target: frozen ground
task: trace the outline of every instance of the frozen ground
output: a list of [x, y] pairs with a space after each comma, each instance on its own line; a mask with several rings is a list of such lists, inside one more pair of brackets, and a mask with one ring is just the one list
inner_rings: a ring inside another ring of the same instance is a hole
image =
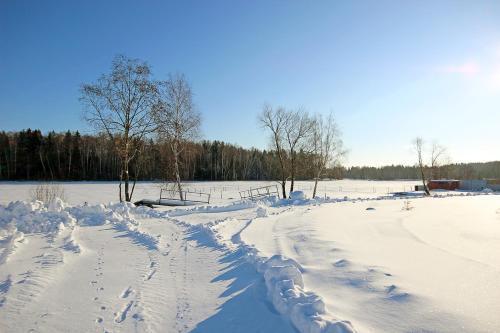
[[[375, 197], [392, 192], [407, 191], [414, 189], [414, 185], [421, 184], [417, 181], [368, 181], [346, 180], [337, 180], [335, 181], [321, 181], [318, 186], [318, 196], [341, 197]], [[82, 204], [86, 202], [91, 204], [104, 203], [112, 201], [118, 201], [118, 182], [58, 182], [64, 187], [68, 202], [72, 204]], [[266, 181], [236, 181], [234, 182], [190, 182], [185, 184], [185, 189], [207, 193], [211, 193], [211, 202], [219, 204], [230, 202], [240, 198], [239, 192], [261, 186], [278, 185], [278, 182]], [[39, 182], [0, 182], [0, 203], [5, 204], [17, 200], [30, 200], [30, 192]], [[132, 199], [137, 200], [146, 198], [151, 199], [159, 199], [161, 183], [157, 182], [138, 182]], [[294, 190], [303, 190], [307, 195], [312, 195], [313, 181], [298, 181]]]
[[[0, 332], [295, 332], [500, 332], [500, 197], [494, 194], [477, 195], [438, 193], [433, 198], [413, 198], [408, 205], [405, 200], [388, 198], [384, 193], [408, 189], [417, 182], [379, 182], [342, 181], [321, 184], [331, 198], [307, 201], [299, 193], [291, 200], [269, 200], [262, 202], [234, 202], [238, 191], [263, 183], [234, 182], [190, 184], [194, 188], [220, 194], [213, 206], [152, 209], [122, 204], [109, 204], [116, 196], [115, 183], [64, 183], [69, 203], [44, 204], [12, 201], [26, 200], [33, 184], [0, 183]], [[158, 195], [158, 186], [151, 183], [140, 183], [136, 198]], [[308, 193], [310, 183], [302, 182], [298, 185]]]

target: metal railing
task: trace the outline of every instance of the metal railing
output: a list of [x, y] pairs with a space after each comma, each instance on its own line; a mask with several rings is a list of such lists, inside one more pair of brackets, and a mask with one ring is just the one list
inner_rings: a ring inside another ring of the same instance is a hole
[[161, 189], [160, 194], [160, 200], [170, 200], [183, 202], [185, 204], [188, 202], [200, 203], [204, 203], [209, 204], [211, 195], [212, 194], [200, 192], [185, 190], [180, 192], [176, 190]]
[[268, 186], [260, 187], [256, 188], [252, 188], [248, 190], [242, 191], [239, 192], [241, 200], [247, 199], [254, 200], [275, 195], [279, 198], [279, 193], [278, 186], [276, 185], [272, 185]]

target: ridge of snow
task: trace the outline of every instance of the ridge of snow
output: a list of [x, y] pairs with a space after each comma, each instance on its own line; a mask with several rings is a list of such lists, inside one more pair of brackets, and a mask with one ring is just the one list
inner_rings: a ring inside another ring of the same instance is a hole
[[[243, 243], [239, 235], [253, 220], [244, 222], [231, 218], [198, 225], [185, 225], [195, 230], [203, 232], [218, 245], [229, 250], [240, 250], [244, 251], [246, 259], [254, 265], [256, 269], [264, 277], [268, 298], [278, 312], [288, 318], [298, 331], [302, 333], [356, 333], [350, 322], [337, 319], [328, 312], [321, 297], [313, 292], [305, 291], [301, 266], [292, 259], [279, 255], [275, 255], [269, 258], [260, 255], [259, 251], [255, 248]], [[258, 218], [268, 216], [264, 207], [258, 206], [256, 213]], [[235, 234], [225, 231], [232, 223], [232, 229], [239, 227], [239, 231]]]

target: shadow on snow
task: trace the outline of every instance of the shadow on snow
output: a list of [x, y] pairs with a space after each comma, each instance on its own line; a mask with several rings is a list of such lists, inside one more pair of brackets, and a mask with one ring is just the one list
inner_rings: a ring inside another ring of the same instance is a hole
[[245, 260], [244, 254], [241, 250], [229, 251], [221, 247], [203, 232], [196, 230], [189, 233], [187, 239], [196, 242], [197, 246], [219, 251], [221, 255], [219, 262], [226, 265], [220, 272], [221, 273], [210, 282], [214, 283], [221, 281], [231, 281], [228, 287], [219, 297], [228, 299], [220, 306], [215, 314], [196, 325], [190, 332], [271, 332], [275, 333], [284, 332], [297, 332], [289, 322], [276, 312], [266, 296], [266, 289], [263, 277], [255, 270], [254, 266]]

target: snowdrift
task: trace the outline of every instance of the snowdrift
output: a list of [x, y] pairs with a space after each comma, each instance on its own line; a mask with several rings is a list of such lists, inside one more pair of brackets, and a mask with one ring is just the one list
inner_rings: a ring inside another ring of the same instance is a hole
[[57, 232], [67, 226], [75, 225], [76, 219], [68, 213], [65, 209], [64, 203], [59, 199], [48, 206], [39, 201], [30, 202], [18, 201], [10, 203], [6, 206], [0, 205], [0, 229], [14, 231], [19, 231], [25, 233], [52, 233]]
[[5, 234], [12, 234], [16, 232], [21, 232], [27, 234], [37, 233], [50, 234], [56, 234], [67, 227], [72, 227], [76, 225], [101, 225], [110, 223], [117, 227], [132, 232], [140, 232], [138, 222], [133, 218], [132, 214], [136, 209], [139, 213], [143, 212], [130, 203], [117, 203], [106, 206], [102, 204], [87, 206], [69, 206], [59, 199], [56, 199], [53, 203], [45, 204], [40, 201], [27, 202], [21, 201], [12, 202], [6, 206], [0, 204], [0, 235]]
[[[194, 229], [203, 232], [217, 244], [222, 247], [231, 250], [243, 250], [247, 259], [264, 278], [269, 299], [277, 311], [288, 318], [300, 333], [351, 333], [356, 332], [350, 322], [337, 319], [327, 311], [325, 304], [319, 295], [305, 290], [302, 274], [303, 270], [299, 264], [291, 259], [278, 255], [267, 258], [260, 255], [258, 250], [243, 243], [239, 235], [251, 221], [245, 223], [240, 220], [230, 218], [222, 220], [215, 221], [202, 225], [186, 225]], [[258, 218], [267, 216], [266, 208], [258, 205], [256, 212]]]
[[292, 260], [279, 255], [276, 255], [266, 260], [261, 258], [255, 260], [258, 271], [263, 274], [268, 292], [269, 297], [277, 311], [284, 315], [288, 316], [295, 327], [302, 333], [342, 333], [355, 332], [350, 322], [337, 320], [327, 313], [324, 302], [321, 297], [312, 292], [308, 292], [304, 291], [304, 285], [302, 275], [298, 264]]

